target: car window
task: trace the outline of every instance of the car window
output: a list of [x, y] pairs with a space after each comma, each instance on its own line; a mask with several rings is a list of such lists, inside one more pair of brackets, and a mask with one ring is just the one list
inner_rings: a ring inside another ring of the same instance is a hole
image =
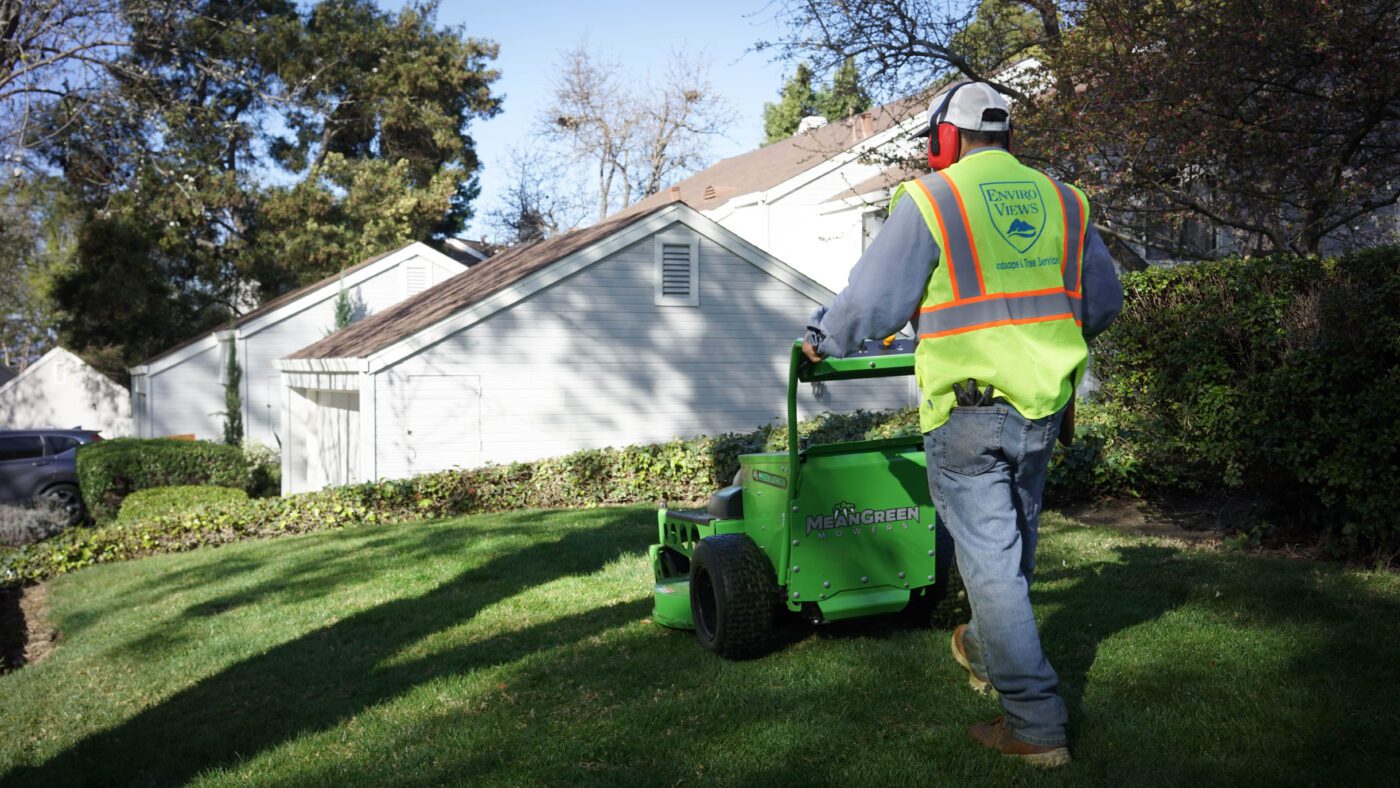
[[82, 441], [76, 438], [68, 436], [48, 436], [47, 441], [49, 445], [49, 453], [56, 455], [72, 449], [77, 446], [81, 445]]
[[43, 439], [39, 436], [6, 436], [0, 437], [0, 461], [18, 460], [42, 457], [44, 453]]

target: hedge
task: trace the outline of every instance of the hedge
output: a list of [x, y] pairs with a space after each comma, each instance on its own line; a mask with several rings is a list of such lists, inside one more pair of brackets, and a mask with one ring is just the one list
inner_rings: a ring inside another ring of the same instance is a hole
[[124, 438], [98, 442], [80, 447], [76, 455], [77, 476], [88, 511], [97, 521], [109, 520], [117, 514], [126, 495], [143, 489], [181, 485], [210, 485], [246, 489], [250, 482], [249, 466], [241, 448], [203, 441], [185, 441], [169, 439], [138, 439]]
[[[536, 462], [439, 472], [409, 479], [352, 485], [293, 496], [232, 501], [86, 529], [74, 529], [46, 542], [28, 546], [9, 555], [0, 566], [0, 584], [36, 581], [95, 564], [225, 543], [355, 525], [426, 521], [469, 513], [535, 508], [567, 508], [647, 502], [693, 503], [701, 501], [734, 478], [740, 454], [786, 449], [786, 428], [776, 423], [748, 433], [678, 439], [662, 444], [590, 450]], [[800, 423], [798, 432], [819, 443], [893, 436], [917, 431], [917, 412], [910, 410], [825, 415]]]
[[1125, 311], [1098, 348], [1096, 370], [1104, 389], [1102, 417], [1110, 444], [1106, 451], [1124, 472], [1118, 481], [1145, 490], [1226, 490], [1272, 500], [1277, 522], [1308, 529], [1338, 555], [1385, 557], [1400, 551], [1400, 412], [1400, 249], [1387, 247], [1334, 259], [1287, 257], [1234, 259], [1125, 275]]
[[116, 520], [121, 523], [130, 523], [183, 511], [192, 511], [213, 505], [236, 503], [248, 500], [248, 495], [244, 490], [217, 486], [182, 485], [139, 490], [127, 496], [122, 503]]

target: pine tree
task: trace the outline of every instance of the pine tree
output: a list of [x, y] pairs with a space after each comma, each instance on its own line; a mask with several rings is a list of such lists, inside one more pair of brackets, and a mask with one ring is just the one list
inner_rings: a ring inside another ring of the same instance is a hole
[[224, 438], [225, 445], [240, 446], [243, 438], [243, 427], [241, 409], [241, 369], [237, 361], [236, 340], [229, 340], [225, 385]]
[[337, 331], [350, 325], [354, 319], [354, 306], [349, 294], [342, 281], [334, 305], [334, 319], [335, 323], [334, 330]]
[[831, 121], [840, 120], [865, 111], [871, 107], [872, 101], [860, 82], [853, 58], [847, 57], [834, 74], [830, 87], [823, 90], [817, 95], [817, 104], [821, 114]]
[[818, 114], [818, 96], [813, 86], [814, 74], [805, 63], [799, 63], [795, 73], [781, 88], [779, 103], [765, 103], [763, 112], [765, 136], [765, 145], [793, 136], [803, 117]]

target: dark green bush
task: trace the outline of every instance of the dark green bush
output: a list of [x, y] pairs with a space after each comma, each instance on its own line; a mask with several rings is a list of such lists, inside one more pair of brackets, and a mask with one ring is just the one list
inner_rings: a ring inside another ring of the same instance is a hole
[[237, 503], [248, 500], [248, 495], [244, 490], [210, 485], [206, 486], [183, 485], [139, 490], [129, 495], [124, 499], [117, 517], [118, 522], [127, 523], [151, 519], [155, 517], [182, 512], [191, 512], [212, 505]]
[[1400, 480], [1394, 472], [1400, 461], [1400, 249], [1384, 248], [1335, 259], [1280, 257], [1222, 261], [1126, 275], [1124, 313], [1098, 348], [1096, 370], [1104, 385], [1104, 419], [1140, 486], [1157, 489], [1236, 490], [1269, 497], [1288, 521], [1307, 526], [1337, 551], [1355, 555], [1391, 553], [1400, 548]]
[[98, 522], [110, 519], [118, 512], [126, 495], [143, 489], [181, 485], [210, 485], [246, 489], [250, 482], [248, 465], [241, 448], [200, 441], [184, 441], [169, 439], [134, 439], [126, 438], [103, 441], [81, 447], [77, 453], [76, 464], [80, 487], [89, 512]]

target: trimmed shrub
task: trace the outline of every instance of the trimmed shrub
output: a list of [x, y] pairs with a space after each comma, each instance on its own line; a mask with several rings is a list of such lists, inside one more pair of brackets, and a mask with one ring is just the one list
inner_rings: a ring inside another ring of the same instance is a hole
[[1222, 261], [1125, 275], [1125, 313], [1104, 337], [1095, 368], [1104, 388], [1104, 419], [1140, 486], [1159, 490], [1238, 490], [1272, 499], [1285, 520], [1308, 527], [1338, 554], [1386, 556], [1400, 550], [1400, 479], [1393, 470], [1400, 465], [1400, 249], [1391, 247], [1333, 259], [1282, 257]]
[[237, 503], [248, 499], [247, 493], [240, 489], [215, 486], [172, 486], [139, 490], [125, 497], [117, 518], [118, 522], [129, 523], [184, 511], [194, 512], [210, 505]]
[[80, 487], [89, 512], [98, 521], [110, 520], [118, 511], [125, 497], [138, 490], [179, 485], [210, 485], [247, 489], [250, 477], [248, 464], [240, 448], [201, 441], [184, 441], [169, 439], [136, 439], [124, 438], [84, 445], [77, 451], [76, 464]]

